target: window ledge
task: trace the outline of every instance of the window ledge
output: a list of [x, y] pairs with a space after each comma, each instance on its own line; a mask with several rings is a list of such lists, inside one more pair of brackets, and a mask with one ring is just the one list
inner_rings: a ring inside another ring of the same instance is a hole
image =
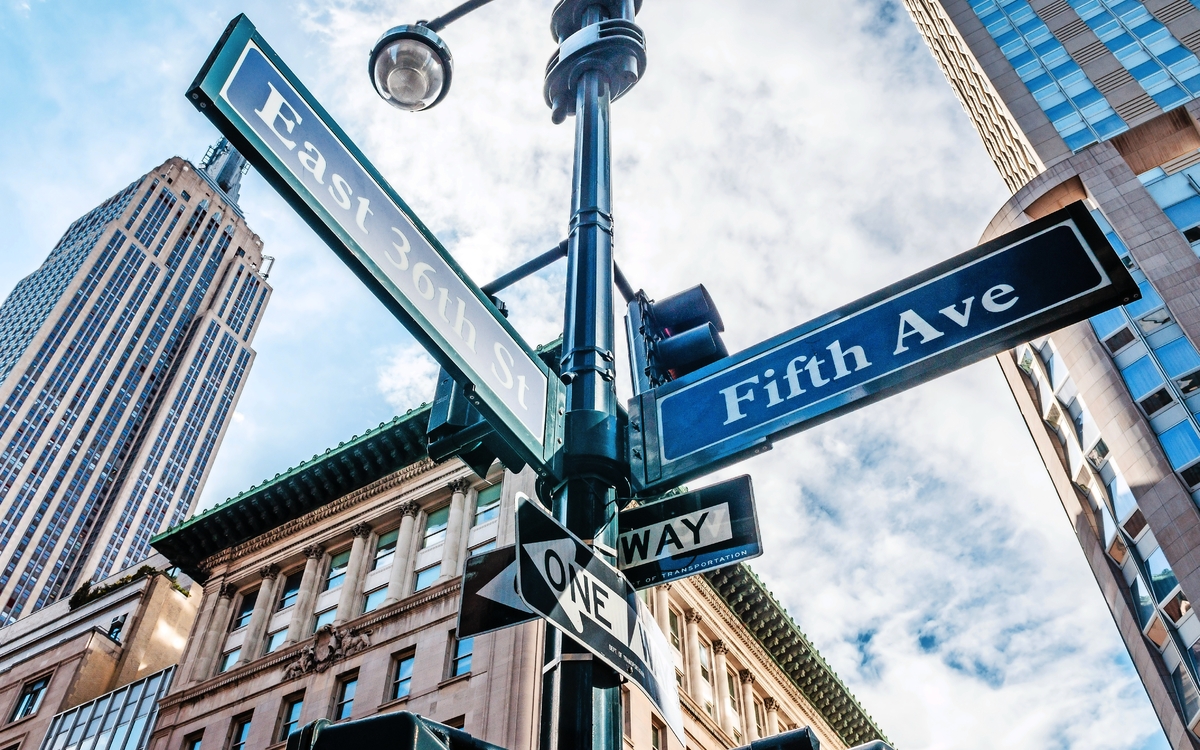
[[467, 672], [467, 673], [446, 679], [442, 681], [438, 684], [438, 688], [440, 689], [456, 683], [469, 680], [474, 674], [473, 672]]
[[377, 706], [381, 710], [386, 710], [396, 706], [406, 704], [412, 698], [412, 694], [399, 698], [386, 700]]

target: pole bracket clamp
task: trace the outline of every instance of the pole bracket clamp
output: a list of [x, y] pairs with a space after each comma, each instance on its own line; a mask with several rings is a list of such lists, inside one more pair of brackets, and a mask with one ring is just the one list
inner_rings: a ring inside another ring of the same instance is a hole
[[614, 18], [584, 27], [564, 39], [548, 63], [544, 90], [545, 100], [552, 110], [552, 121], [557, 124], [563, 122], [567, 116], [575, 114], [577, 85], [581, 76], [588, 71], [597, 71], [608, 82], [611, 100], [615, 100], [627, 92], [644, 74], [646, 63], [646, 45], [644, 33], [635, 22], [621, 18]]

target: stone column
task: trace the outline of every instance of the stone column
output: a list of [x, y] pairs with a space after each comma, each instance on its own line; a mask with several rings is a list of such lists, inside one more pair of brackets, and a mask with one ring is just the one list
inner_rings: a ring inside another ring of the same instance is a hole
[[364, 559], [366, 552], [367, 542], [372, 533], [372, 528], [365, 523], [359, 523], [352, 528], [353, 539], [351, 551], [338, 602], [335, 618], [335, 624], [341, 624], [361, 614], [356, 611]]
[[688, 686], [689, 694], [699, 703], [703, 702], [702, 689], [703, 679], [701, 675], [699, 640], [699, 624], [702, 616], [694, 610], [688, 610], [685, 616], [685, 628]]
[[764, 704], [766, 711], [766, 729], [769, 737], [779, 734], [780, 730], [779, 724], [778, 701], [773, 697], [768, 697], [764, 699]]
[[654, 588], [655, 604], [655, 618], [660, 628], [669, 641], [670, 636], [669, 621], [669, 594], [670, 584], [664, 584]]
[[443, 581], [457, 578], [459, 574], [459, 548], [463, 530], [465, 498], [470, 482], [465, 479], [460, 479], [451, 483], [452, 497], [445, 538], [443, 545], [443, 550], [439, 580]]
[[321, 563], [325, 554], [324, 548], [318, 544], [313, 544], [304, 548], [303, 553], [307, 557], [296, 601], [290, 620], [285, 644], [291, 644], [307, 638], [310, 634], [308, 626], [313, 613]]
[[262, 642], [273, 607], [276, 583], [280, 572], [278, 566], [271, 564], [259, 570], [262, 580], [242, 645], [238, 665], [247, 663], [259, 657], [263, 646]]
[[419, 511], [419, 506], [414, 502], [410, 501], [401, 505], [399, 509], [402, 514], [402, 518], [398, 533], [396, 548], [392, 558], [392, 566], [389, 573], [387, 596], [382, 606], [386, 606], [398, 602], [405, 594], [403, 589], [407, 571], [411, 563], [411, 555], [415, 518]]
[[728, 709], [729, 703], [726, 656], [729, 650], [726, 644], [720, 639], [712, 642], [713, 658], [713, 673], [715, 695], [714, 699], [718, 723], [723, 730], [731, 736], [734, 729]]
[[759, 739], [754, 714], [754, 699], [753, 684], [755, 680], [754, 674], [748, 670], [744, 669], [739, 672], [742, 697], [742, 710], [744, 737], [749, 742]]
[[236, 594], [236, 588], [230, 584], [222, 584], [219, 589], [219, 596], [214, 608], [213, 614], [200, 641], [200, 647], [197, 653], [191, 675], [192, 682], [198, 682], [208, 679], [211, 675], [215, 657], [218, 656], [223, 645], [223, 638], [227, 632], [232, 599]]

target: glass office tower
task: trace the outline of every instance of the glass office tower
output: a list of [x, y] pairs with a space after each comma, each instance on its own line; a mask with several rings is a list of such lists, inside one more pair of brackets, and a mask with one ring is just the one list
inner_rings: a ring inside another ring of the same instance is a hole
[[19, 282], [0, 308], [0, 626], [150, 555], [149, 537], [186, 516], [198, 497], [254, 359], [252, 340], [269, 298], [260, 239], [246, 226], [237, 198], [246, 161], [223, 140], [207, 153], [199, 168], [178, 157], [169, 159], [72, 224], [41, 266]]
[[963, 105], [1013, 195], [992, 220], [981, 240], [990, 239], [1079, 199], [1086, 203], [1142, 289], [1142, 300], [1019, 347], [997, 358], [1173, 748], [1200, 748], [1200, 622], [1190, 602], [1200, 597], [1200, 364], [1200, 146], [1200, 6], [1199, 0], [904, 0], [909, 11]]

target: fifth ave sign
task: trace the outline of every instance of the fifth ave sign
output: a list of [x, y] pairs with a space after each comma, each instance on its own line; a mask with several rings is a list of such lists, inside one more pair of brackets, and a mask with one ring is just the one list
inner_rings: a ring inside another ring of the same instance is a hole
[[1077, 203], [830, 313], [632, 399], [629, 410], [629, 456], [635, 490], [670, 487], [769, 448], [771, 442], [972, 363], [1022, 342], [1139, 298], [1138, 288], [1082, 202]]

